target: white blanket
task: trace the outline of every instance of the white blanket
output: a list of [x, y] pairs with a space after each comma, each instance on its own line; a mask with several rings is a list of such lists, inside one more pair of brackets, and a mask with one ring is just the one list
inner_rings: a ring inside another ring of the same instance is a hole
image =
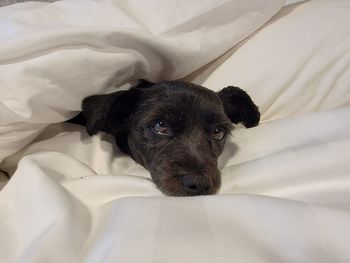
[[[90, 138], [77, 126], [68, 124], [51, 126], [38, 141], [24, 151], [15, 175], [1, 192], [1, 257], [3, 262], [25, 261], [38, 262], [233, 262], [269, 262], [347, 262], [350, 256], [348, 248], [350, 232], [350, 165], [347, 153], [350, 145], [350, 107], [299, 117], [264, 123], [253, 129], [237, 129], [220, 161], [223, 168], [223, 185], [219, 196], [190, 198], [140, 198], [142, 196], [161, 196], [150, 179], [148, 173], [128, 157], [114, 152], [114, 147], [109, 136], [101, 135]], [[120, 199], [120, 197], [135, 197], [139, 198]], [[232, 159], [232, 149], [236, 153]]]
[[49, 123], [61, 122], [70, 118], [80, 110], [81, 102], [83, 98], [93, 94], [110, 92], [112, 88], [142, 78], [152, 81], [182, 78], [206, 64], [226, 51], [260, 27], [280, 9], [283, 0], [255, 1], [251, 0], [243, 2], [236, 0], [208, 0], [194, 1], [176, 0], [170, 1], [154, 0], [150, 1], [138, 0], [129, 1], [65, 0], [50, 4], [44, 3], [27, 3], [10, 6], [0, 9], [0, 85], [0, 161], [29, 143]]
[[[283, 5], [278, 1], [232, 1], [203, 1], [204, 5], [176, 2], [161, 7], [165, 14], [154, 17], [151, 13], [162, 1], [130, 1], [117, 5], [112, 1], [86, 1], [86, 9], [68, 9], [82, 2], [69, 0], [53, 5], [30, 3], [11, 6], [0, 10], [0, 37], [8, 41], [0, 45], [1, 124], [0, 151], [3, 161], [0, 168], [14, 175], [0, 192], [0, 262], [262, 262], [349, 262], [350, 224], [350, 164], [349, 160], [350, 138], [350, 2], [343, 0], [324, 1], [317, 0], [286, 7], [259, 31], [221, 58], [187, 78], [202, 83], [216, 91], [226, 85], [241, 85], [261, 107], [263, 121], [258, 127], [247, 129], [237, 126], [219, 161], [223, 181], [219, 196], [177, 198], [164, 197], [156, 188], [146, 170], [118, 150], [111, 136], [102, 133], [89, 138], [81, 126], [70, 124], [51, 124], [68, 118], [78, 111], [81, 99], [89, 94], [108, 92], [111, 84], [121, 84], [142, 76], [150, 79], [183, 77], [220, 55], [259, 27]], [[123, 23], [125, 16], [134, 19], [136, 31], [119, 27], [91, 26], [97, 23]], [[130, 48], [113, 38], [116, 31], [126, 37]], [[65, 26], [71, 28], [73, 23], [84, 24], [77, 30], [57, 30]], [[123, 19], [105, 14], [116, 10], [122, 11]], [[227, 30], [236, 31], [237, 27], [245, 31], [231, 37]], [[198, 41], [198, 30], [208, 32]], [[192, 21], [176, 27], [178, 21]], [[48, 26], [39, 19], [47, 16]], [[46, 12], [55, 12], [56, 21]], [[165, 31], [172, 32], [169, 40]], [[197, 14], [211, 14], [206, 18]], [[146, 5], [148, 12], [141, 12]]]

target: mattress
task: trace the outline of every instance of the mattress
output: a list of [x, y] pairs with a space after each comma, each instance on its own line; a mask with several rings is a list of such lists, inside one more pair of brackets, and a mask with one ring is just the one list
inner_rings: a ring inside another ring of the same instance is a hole
[[[210, 0], [200, 1], [146, 1], [136, 0], [122, 1], [65, 0], [52, 3], [26, 2], [0, 8], [0, 170], [10, 173], [11, 179], [0, 177], [0, 262], [243, 262], [349, 262], [350, 222], [350, 44], [350, 2], [343, 0], [280, 1], [274, 0], [256, 1]], [[247, 91], [260, 108], [262, 122], [249, 130], [237, 124], [218, 162], [222, 175], [222, 185], [217, 195], [192, 197], [166, 197], [158, 190], [145, 169], [119, 150], [111, 136], [102, 132], [90, 138], [82, 126], [63, 122], [79, 113], [82, 98], [94, 94], [103, 94], [130, 87], [140, 77], [151, 81], [183, 79], [203, 85], [215, 91], [229, 85], [236, 85]]]

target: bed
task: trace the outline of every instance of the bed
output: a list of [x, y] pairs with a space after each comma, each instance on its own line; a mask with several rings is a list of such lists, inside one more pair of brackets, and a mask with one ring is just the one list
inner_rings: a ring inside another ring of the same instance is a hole
[[[283, 1], [279, 0], [239, 0], [165, 1], [62, 0], [53, 3], [37, 2], [19, 3], [0, 8], [0, 171], [0, 262], [211, 262], [350, 262], [350, 2], [346, 0]], [[222, 187], [217, 195], [194, 197], [167, 197], [162, 195], [152, 182], [147, 171], [118, 149], [110, 134], [100, 133], [90, 138], [82, 126], [63, 122], [80, 112], [82, 99], [93, 94], [103, 94], [131, 87], [139, 78], [151, 81], [185, 79], [217, 91], [228, 85], [235, 85], [245, 89], [259, 106], [262, 116], [259, 126], [247, 129], [237, 124], [219, 160], [219, 166], [222, 173]]]

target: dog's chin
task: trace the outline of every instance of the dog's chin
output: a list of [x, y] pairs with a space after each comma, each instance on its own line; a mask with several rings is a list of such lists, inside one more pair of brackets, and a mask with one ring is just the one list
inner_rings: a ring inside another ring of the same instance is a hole
[[208, 195], [212, 195], [216, 194], [216, 191], [213, 191], [205, 193], [197, 194], [199, 193], [194, 193], [185, 189], [186, 188], [174, 189], [170, 189], [172, 190], [162, 188], [158, 186], [158, 188], [164, 195], [169, 196], [180, 197], [193, 196]]
[[164, 195], [168, 196], [181, 197], [189, 196], [210, 195], [215, 195], [219, 187], [215, 187], [211, 190], [207, 192], [203, 193], [195, 193], [186, 189], [183, 185], [179, 177], [167, 177], [162, 179], [158, 179], [159, 177], [152, 175], [152, 179], [156, 185], [157, 187]]
[[188, 191], [185, 189], [180, 190], [173, 193], [174, 192], [167, 193], [164, 191], [160, 189], [165, 195], [169, 196], [180, 197], [199, 196], [208, 195], [212, 195], [216, 194], [216, 190], [214, 193], [214, 191], [205, 193], [201, 193], [201, 194], [196, 193], [196, 194], [190, 191]]

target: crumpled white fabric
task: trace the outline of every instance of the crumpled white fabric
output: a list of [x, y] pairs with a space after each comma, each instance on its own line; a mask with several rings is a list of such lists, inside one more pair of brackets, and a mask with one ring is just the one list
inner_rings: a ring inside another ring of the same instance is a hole
[[4, 263], [25, 260], [32, 262], [193, 262], [252, 262], [347, 262], [350, 255], [348, 251], [350, 222], [350, 165], [347, 154], [350, 144], [350, 106], [330, 111], [266, 122], [255, 128], [237, 128], [219, 160], [223, 182], [218, 196], [177, 198], [165, 197], [156, 189], [146, 170], [116, 149], [112, 137], [104, 133], [91, 137], [87, 136], [82, 127], [71, 124], [55, 124], [48, 127], [36, 141], [18, 154], [6, 159], [5, 168], [10, 171], [18, 164], [15, 174], [0, 193], [0, 248], [0, 258]]
[[215, 63], [206, 69], [198, 75], [194, 74], [189, 80], [198, 81], [211, 88], [217, 90], [228, 85], [236, 85], [244, 89], [253, 96], [254, 100], [259, 106], [264, 121], [300, 115], [307, 113], [337, 108], [350, 105], [350, 2], [346, 0], [317, 0], [289, 6], [284, 8], [266, 25], [243, 43], [233, 49]]
[[[146, 170], [118, 150], [111, 136], [103, 133], [90, 137], [84, 132], [85, 128], [70, 124], [53, 124], [47, 127], [45, 121], [54, 111], [39, 116], [42, 122], [29, 124], [29, 119], [22, 119], [25, 114], [16, 116], [20, 122], [6, 125], [7, 137], [1, 134], [1, 154], [10, 155], [13, 150], [28, 145], [1, 163], [1, 168], [15, 174], [0, 192], [0, 262], [7, 262], [170, 262], [219, 262], [308, 262], [348, 262], [350, 257], [348, 246], [350, 242], [350, 164], [348, 156], [350, 145], [350, 111], [346, 59], [348, 55], [346, 32], [349, 25], [341, 22], [346, 21], [349, 3], [342, 0], [325, 1], [316, 0], [285, 8], [265, 27], [236, 50], [227, 62], [223, 64], [208, 78], [207, 72], [195, 72], [194, 79], [201, 80], [207, 78], [206, 84], [213, 89], [218, 89], [227, 84], [233, 85], [250, 84], [241, 86], [261, 103], [264, 122], [252, 129], [236, 128], [219, 160], [223, 183], [218, 196], [183, 198], [164, 197], [156, 188]], [[304, 53], [296, 52], [290, 40], [306, 32], [316, 32], [305, 43]], [[27, 10], [42, 7], [41, 3], [30, 3], [23, 5], [13, 5], [10, 10]], [[312, 100], [310, 105], [296, 101], [303, 96], [303, 87]], [[320, 56], [312, 47], [318, 44], [329, 52], [327, 56]], [[289, 46], [281, 46], [273, 38], [277, 35]], [[333, 83], [328, 90], [336, 100], [326, 96], [326, 83]], [[290, 61], [285, 71], [276, 61]], [[63, 101], [65, 94], [47, 92]], [[339, 47], [331, 38], [335, 36], [343, 41]], [[271, 78], [262, 78], [265, 73], [269, 75], [276, 71], [280, 72]], [[102, 85], [98, 92], [108, 92], [111, 88]], [[0, 19], [4, 18], [8, 9], [0, 9]], [[78, 97], [93, 91], [80, 89]], [[299, 105], [281, 103], [288, 98]], [[64, 93], [74, 94], [74, 89], [65, 88]], [[73, 114], [74, 108], [57, 119]], [[255, 59], [257, 54], [267, 58], [263, 61]], [[317, 60], [324, 66], [312, 67]], [[290, 82], [289, 74], [295, 76], [296, 81]], [[76, 103], [65, 101], [67, 108]], [[80, 67], [94, 67], [83, 62]], [[153, 27], [158, 23], [146, 20]], [[267, 50], [271, 53], [264, 54], [258, 50]], [[322, 89], [317, 89], [316, 83], [321, 83]], [[90, 88], [98, 85], [88, 82]]]
[[260, 27], [278, 11], [283, 4], [282, 0], [255, 1], [221, 0], [188, 1], [182, 0], [165, 1], [157, 0], [148, 1], [138, 0], [123, 1], [103, 0], [64, 0], [52, 3], [25, 3], [1, 8], [0, 15], [0, 161], [5, 157], [19, 150], [29, 142], [49, 123], [63, 122], [75, 115], [80, 109], [82, 99], [93, 94], [110, 92], [114, 86], [118, 87], [133, 80], [144, 79], [152, 81], [181, 78], [201, 67], [225, 52]]

